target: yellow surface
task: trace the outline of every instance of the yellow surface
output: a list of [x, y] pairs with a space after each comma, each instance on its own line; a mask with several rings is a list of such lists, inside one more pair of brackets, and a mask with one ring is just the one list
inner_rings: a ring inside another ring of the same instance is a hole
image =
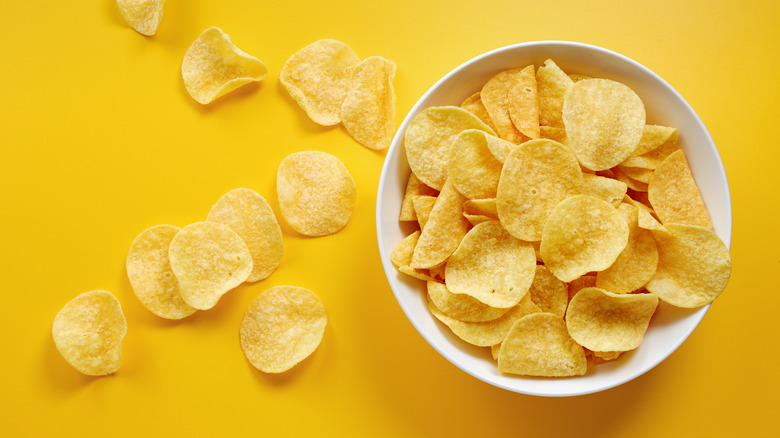
[[[565, 434], [580, 436], [764, 436], [780, 433], [774, 413], [778, 383], [777, 275], [780, 271], [780, 234], [777, 229], [780, 144], [777, 126], [780, 115], [780, 7], [777, 2], [583, 1], [309, 1], [169, 0], [157, 36], [147, 39], [125, 25], [113, 1], [5, 1], [0, 2], [0, 167], [2, 303], [0, 307], [0, 436], [228, 436], [242, 434], [262, 436], [476, 436]], [[511, 43], [547, 39], [573, 40], [606, 47], [640, 61], [671, 83], [698, 112], [718, 146], [729, 177], [734, 211], [733, 280], [688, 341], [660, 366], [632, 382], [599, 394], [563, 399], [531, 397], [493, 388], [467, 375], [438, 355], [408, 323], [384, 279], [375, 238], [374, 201], [384, 154], [362, 148], [340, 128], [323, 129], [308, 121], [280, 86], [277, 76], [285, 60], [299, 48], [325, 37], [343, 40], [362, 57], [379, 54], [397, 62], [398, 123], [427, 88], [446, 72], [479, 53]], [[229, 292], [215, 308], [180, 322], [165, 322], [143, 308], [130, 289], [124, 267], [126, 252], [135, 236], [148, 226], [166, 222], [181, 226], [203, 219], [217, 198], [234, 187], [251, 187], [266, 197], [279, 215], [274, 183], [277, 164], [289, 153], [312, 149], [334, 153], [350, 168], [359, 190], [354, 217], [341, 233], [323, 238], [303, 238], [283, 224], [286, 252], [281, 267], [267, 280]], [[238, 330], [244, 310], [259, 292], [281, 283], [302, 286], [320, 295], [330, 318], [321, 347], [293, 371], [279, 376], [263, 375], [248, 364], [239, 347]], [[121, 300], [129, 327], [124, 346], [124, 365], [114, 377], [82, 377], [57, 354], [49, 331], [55, 314], [72, 297], [93, 289], [109, 289]], [[191, 41], [209, 26], [221, 26], [239, 48], [263, 60], [270, 69], [268, 78], [203, 108], [187, 95], [180, 76], [180, 59]]]

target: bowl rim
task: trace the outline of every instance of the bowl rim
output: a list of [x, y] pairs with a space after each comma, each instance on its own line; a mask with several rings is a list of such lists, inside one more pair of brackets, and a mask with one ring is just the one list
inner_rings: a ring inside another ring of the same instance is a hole
[[[698, 326], [710, 308], [711, 303], [696, 310], [690, 315], [696, 319], [691, 327], [667, 353], [659, 355], [646, 366], [638, 371], [600, 386], [579, 391], [548, 393], [509, 386], [493, 381], [466, 367], [435, 342], [411, 315], [411, 311], [405, 301], [399, 295], [390, 276], [397, 273], [383, 244], [383, 227], [385, 220], [382, 214], [382, 207], [384, 203], [384, 190], [389, 180], [390, 158], [398, 154], [403, 145], [403, 135], [411, 119], [419, 112], [431, 104], [426, 102], [442, 85], [461, 72], [475, 64], [504, 52], [539, 46], [564, 46], [568, 48], [577, 48], [594, 51], [616, 58], [652, 77], [674, 95], [692, 116], [697, 127], [705, 137], [716, 158], [717, 166], [715, 170], [725, 186], [727, 216], [718, 234], [729, 250], [731, 245], [733, 212], [728, 180], [718, 151], [711, 136], [698, 115], [678, 91], [656, 73], [634, 60], [614, 51], [586, 43], [558, 40], [541, 40], [511, 44], [491, 50], [476, 56], [460, 64], [438, 80], [420, 97], [408, 112], [399, 126], [389, 148], [384, 161], [377, 190], [376, 211], [376, 229], [380, 256], [386, 279], [400, 307], [409, 321], [430, 346], [449, 362], [468, 374], [488, 384], [513, 392], [536, 396], [561, 397], [584, 395], [604, 391], [621, 385], [637, 378], [651, 370], [666, 359], [684, 343]], [[397, 216], [393, 221], [398, 225]]]

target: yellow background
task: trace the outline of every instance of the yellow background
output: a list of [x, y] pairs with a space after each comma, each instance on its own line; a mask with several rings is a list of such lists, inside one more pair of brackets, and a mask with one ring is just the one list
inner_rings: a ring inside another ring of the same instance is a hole
[[[780, 433], [774, 412], [780, 384], [776, 277], [780, 270], [778, 186], [780, 95], [780, 7], [777, 2], [703, 1], [385, 1], [169, 0], [157, 36], [145, 38], [125, 25], [113, 1], [0, 1], [0, 245], [0, 392], [0, 436], [186, 435], [329, 436], [593, 435], [600, 436], [767, 435]], [[491, 387], [465, 374], [437, 354], [408, 323], [384, 279], [375, 238], [375, 199], [383, 155], [358, 146], [341, 127], [324, 129], [307, 120], [278, 83], [279, 70], [291, 53], [320, 38], [336, 38], [349, 44], [360, 56], [381, 55], [397, 62], [397, 122], [439, 77], [471, 57], [500, 46], [532, 40], [561, 39], [600, 45], [635, 59], [665, 78], [697, 111], [717, 144], [729, 178], [734, 212], [732, 281], [689, 340], [665, 362], [637, 380], [603, 393], [564, 399], [530, 397]], [[300, 237], [283, 223], [286, 251], [282, 265], [268, 280], [231, 291], [212, 309], [180, 322], [162, 321], [143, 308], [130, 288], [124, 268], [126, 250], [136, 235], [149, 226], [165, 222], [181, 226], [204, 218], [212, 203], [231, 188], [251, 187], [267, 198], [279, 216], [274, 177], [279, 160], [292, 152], [313, 149], [337, 154], [351, 171], [360, 190], [353, 218], [340, 234], [314, 239]], [[320, 295], [330, 319], [321, 347], [298, 367], [283, 375], [264, 375], [248, 365], [238, 345], [238, 328], [245, 308], [262, 290], [281, 283], [303, 286]], [[129, 324], [122, 369], [112, 377], [92, 378], [80, 375], [57, 354], [49, 331], [56, 311], [79, 293], [96, 289], [111, 290], [121, 301]], [[180, 59], [191, 41], [209, 26], [221, 26], [239, 48], [265, 61], [269, 77], [203, 108], [189, 97], [180, 78]]]

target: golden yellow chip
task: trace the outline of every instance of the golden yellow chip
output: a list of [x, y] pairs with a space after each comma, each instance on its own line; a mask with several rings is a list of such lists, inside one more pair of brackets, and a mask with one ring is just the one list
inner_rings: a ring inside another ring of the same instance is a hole
[[533, 376], [556, 377], [577, 376], [585, 374], [587, 370], [587, 362], [583, 348], [574, 341], [567, 331], [565, 323], [561, 317], [550, 313], [534, 313], [517, 320], [505, 338], [501, 345], [498, 356], [498, 369], [503, 373]]
[[136, 31], [144, 35], [150, 36], [155, 34], [162, 18], [165, 4], [165, 0], [117, 0], [117, 4], [121, 14], [127, 23]]
[[606, 79], [587, 79], [575, 83], [565, 97], [562, 114], [570, 146], [584, 167], [597, 171], [612, 168], [630, 156], [636, 148], [641, 138], [645, 124], [645, 111], [643, 103], [634, 91], [624, 84]]
[[568, 140], [566, 133], [565, 128], [560, 127], [540, 126], [540, 138], [553, 140], [565, 145], [567, 144]]
[[84, 293], [71, 300], [57, 314], [52, 325], [52, 336], [58, 350], [64, 359], [77, 370], [85, 375], [98, 376], [114, 373], [120, 368], [122, 355], [121, 346], [127, 330], [127, 325], [119, 302], [110, 292], [98, 290]]
[[379, 150], [388, 148], [395, 132], [396, 99], [392, 83], [396, 72], [396, 66], [393, 62], [378, 56], [372, 56], [350, 68], [350, 86], [340, 109], [341, 120], [347, 132], [362, 145], [370, 149]]
[[536, 139], [540, 137], [539, 116], [539, 103], [536, 74], [534, 65], [530, 65], [520, 70], [518, 74], [513, 77], [517, 80], [509, 89], [509, 114], [512, 122], [520, 133], [530, 139]]
[[447, 286], [452, 293], [469, 295], [490, 307], [506, 308], [514, 306], [527, 294], [533, 280], [536, 266], [536, 258], [532, 245], [511, 236], [503, 227], [499, 221], [488, 221], [480, 224], [471, 229], [462, 240], [456, 251], [452, 254], [447, 262], [446, 270]]
[[336, 233], [346, 225], [352, 214], [357, 194], [355, 182], [344, 164], [336, 157], [328, 153], [316, 151], [304, 151], [291, 154], [283, 159], [279, 166], [277, 174], [277, 190], [281, 213], [289, 224], [299, 233], [309, 236], [322, 236]]
[[[678, 135], [677, 129], [659, 125], [644, 125], [642, 136], [638, 144], [631, 157], [643, 157], [648, 158], [654, 155], [645, 155], [663, 146], [676, 146]], [[651, 169], [656, 167], [647, 167]]]
[[668, 223], [680, 223], [712, 228], [709, 216], [682, 150], [678, 150], [666, 158], [654, 172], [650, 179], [648, 187], [648, 198], [654, 210], [664, 225]]
[[463, 322], [482, 322], [494, 320], [508, 312], [511, 308], [494, 308], [487, 305], [466, 294], [456, 294], [449, 291], [446, 285], [435, 281], [428, 281], [427, 286], [428, 296], [435, 306], [444, 313], [451, 317]]
[[410, 265], [415, 248], [421, 232], [418, 230], [407, 236], [395, 247], [390, 256], [390, 260], [394, 267], [400, 272], [409, 276], [425, 281], [436, 281], [427, 269], [412, 269]]
[[502, 139], [488, 134], [485, 138], [486, 140], [488, 149], [495, 158], [497, 160], [501, 163], [505, 162], [507, 156], [517, 145], [508, 141]]
[[569, 74], [570, 80], [571, 78], [574, 83], [587, 79], [592, 79], [592, 77], [587, 75], [581, 74]]
[[513, 237], [529, 241], [540, 240], [544, 225], [553, 208], [561, 201], [567, 197], [581, 192], [583, 184], [583, 176], [576, 158], [572, 152], [564, 146], [551, 140], [540, 139], [529, 141], [517, 147], [509, 154], [503, 168], [497, 191], [497, 212], [502, 224]]
[[622, 203], [617, 210], [622, 214], [628, 225], [629, 233], [627, 245], [611, 266], [597, 273], [597, 279], [596, 286], [607, 291], [620, 294], [635, 291], [644, 286], [655, 273], [658, 261], [658, 252], [655, 240], [650, 231], [639, 227], [639, 208], [628, 204]]
[[547, 267], [541, 265], [537, 265], [534, 277], [529, 292], [532, 301], [540, 308], [542, 312], [552, 313], [562, 318], [564, 317], [569, 299], [568, 289], [567, 284], [561, 281], [552, 274]]
[[491, 128], [493, 131], [497, 131], [481, 99], [481, 92], [475, 93], [465, 100], [463, 102], [460, 107], [472, 113]]
[[251, 252], [240, 236], [226, 225], [215, 222], [197, 222], [184, 227], [173, 237], [169, 249], [170, 266], [179, 283], [181, 296], [186, 303], [197, 309], [204, 310], [212, 308], [224, 294], [244, 282], [252, 271], [253, 265]]
[[522, 143], [529, 139], [519, 131], [512, 121], [510, 111], [512, 95], [510, 93], [513, 87], [517, 86], [523, 69], [518, 68], [501, 72], [490, 79], [483, 87], [480, 94], [483, 103], [495, 127], [498, 137], [516, 144]]
[[616, 166], [629, 178], [647, 184], [649, 181], [650, 177], [653, 173], [652, 169], [636, 167], [631, 167], [620, 165]]
[[495, 198], [499, 179], [501, 174], [502, 164], [491, 152], [488, 145], [488, 138], [491, 137], [498, 141], [502, 141], [481, 130], [469, 129], [460, 133], [452, 144], [449, 153], [448, 166], [447, 171], [455, 186], [461, 194], [470, 199]]
[[651, 318], [654, 313], [658, 303], [658, 297], [652, 294], [615, 294], [599, 288], [584, 288], [577, 293], [570, 302], [566, 315], [566, 325], [570, 334], [575, 341], [584, 347], [594, 351], [602, 352], [611, 351], [628, 351], [637, 348], [641, 343]]
[[469, 222], [472, 226], [475, 226], [481, 223], [496, 220], [496, 218], [488, 216], [482, 215], [477, 215], [469, 214], [464, 212], [464, 216]]
[[306, 113], [311, 120], [318, 124], [325, 126], [336, 125], [341, 122], [340, 110], [350, 87], [351, 79], [350, 67], [357, 65], [361, 60], [352, 49], [342, 42], [331, 39], [323, 39], [308, 45], [291, 56], [283, 66], [280, 73], [280, 81], [291, 96]]
[[575, 279], [568, 283], [568, 297], [569, 301], [575, 296], [577, 292], [587, 287], [595, 287], [597, 278], [596, 275], [584, 275], [576, 279]]
[[583, 186], [582, 193], [596, 197], [610, 203], [615, 207], [619, 206], [627, 193], [627, 184], [618, 180], [591, 174], [583, 174]]
[[498, 216], [495, 198], [489, 198], [485, 199], [474, 199], [466, 200], [463, 204], [464, 213], [475, 215], [482, 215], [490, 217], [494, 219], [498, 219]]
[[563, 128], [562, 110], [564, 97], [568, 91], [574, 84], [573, 80], [560, 69], [554, 61], [548, 59], [537, 70], [536, 77], [538, 84], [539, 116], [539, 124], [545, 126]]
[[176, 320], [184, 318], [192, 314], [197, 310], [186, 303], [181, 296], [178, 282], [171, 268], [169, 260], [169, 246], [175, 235], [179, 232], [180, 228], [172, 225], [156, 225], [145, 230], [135, 238], [129, 250], [126, 261], [126, 267], [129, 281], [135, 294], [144, 306], [156, 315], [168, 319]]
[[658, 247], [659, 257], [657, 270], [646, 286], [647, 290], [657, 295], [664, 301], [678, 307], [693, 308], [703, 306], [711, 302], [723, 292], [731, 276], [731, 260], [728, 249], [716, 234], [710, 229], [693, 225], [677, 224], [665, 224], [667, 231], [654, 232]]
[[432, 196], [419, 196], [415, 198], [413, 202], [415, 214], [417, 217], [421, 231], [425, 226], [432, 210], [435, 205], [437, 198]]
[[627, 245], [629, 232], [627, 224], [620, 213], [611, 205], [600, 199], [586, 195], [577, 195], [568, 198], [558, 204], [553, 210], [544, 227], [542, 235], [540, 251], [545, 264], [556, 277], [565, 282], [569, 282], [589, 272], [603, 270], [611, 266]]
[[593, 357], [593, 363], [598, 365], [604, 363], [615, 360], [620, 357], [623, 352], [618, 351], [614, 352], [600, 352], [594, 351], [590, 353], [592, 353]]
[[315, 294], [304, 288], [292, 286], [276, 286], [265, 291], [255, 298], [246, 311], [240, 327], [240, 345], [247, 359], [254, 367], [266, 373], [281, 373], [287, 371], [312, 354], [320, 345], [327, 323], [327, 316], [323, 304]]
[[413, 173], [425, 184], [437, 190], [441, 190], [448, 176], [447, 169], [450, 148], [461, 132], [470, 129], [478, 129], [493, 135], [493, 130], [476, 116], [464, 109], [454, 106], [429, 107], [414, 116], [404, 134], [404, 142], [408, 163]]
[[465, 199], [455, 188], [451, 181], [447, 180], [438, 198], [416, 245], [410, 267], [417, 269], [426, 269], [438, 266], [445, 262], [457, 248], [470, 226], [469, 222], [463, 216], [462, 205]]
[[267, 278], [280, 265], [284, 252], [284, 246], [282, 232], [273, 211], [267, 201], [260, 195], [251, 189], [239, 188], [231, 191], [221, 197], [212, 207], [205, 220], [220, 223], [227, 225], [243, 239], [252, 254], [253, 266], [252, 272], [247, 279], [249, 283]]
[[612, 167], [611, 172], [614, 178], [621, 182], [625, 183], [629, 189], [640, 192], [648, 192], [648, 184], [644, 182], [631, 178], [623, 172], [623, 167], [617, 166], [613, 168]]
[[193, 98], [198, 102], [205, 105], [225, 94], [249, 83], [260, 81], [266, 77], [268, 70], [264, 63], [258, 59], [242, 51], [232, 43], [230, 37], [217, 27], [212, 27], [205, 30], [190, 46], [185, 53], [181, 67], [182, 75], [186, 89]]
[[417, 219], [415, 212], [414, 213], [413, 201], [415, 197], [423, 195], [438, 197], [439, 191], [431, 188], [422, 183], [414, 173], [410, 173], [407, 183], [404, 196], [402, 201], [401, 212], [399, 217], [399, 221], [416, 221]]

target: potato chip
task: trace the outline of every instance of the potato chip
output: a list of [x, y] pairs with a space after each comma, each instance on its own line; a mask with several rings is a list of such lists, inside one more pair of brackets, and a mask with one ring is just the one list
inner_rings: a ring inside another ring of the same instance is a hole
[[135, 238], [128, 252], [126, 263], [126, 268], [129, 281], [135, 294], [144, 306], [156, 315], [167, 319], [176, 320], [184, 318], [197, 311], [182, 299], [178, 281], [171, 268], [169, 260], [169, 246], [175, 235], [179, 232], [180, 228], [172, 225], [156, 225], [145, 230]]
[[569, 282], [588, 272], [603, 270], [611, 266], [627, 245], [629, 232], [627, 224], [620, 213], [611, 205], [600, 199], [586, 195], [575, 195], [564, 200], [555, 207], [545, 225], [542, 235], [540, 251], [545, 264], [556, 277], [565, 282]]
[[404, 196], [402, 203], [399, 221], [416, 221], [417, 219], [414, 211], [413, 200], [418, 196], [424, 195], [438, 197], [439, 191], [431, 188], [422, 183], [414, 173], [410, 173], [408, 178]]
[[482, 215], [498, 219], [497, 207], [495, 198], [488, 198], [486, 199], [474, 199], [466, 200], [463, 204], [463, 208], [465, 213], [476, 215]]
[[683, 224], [664, 224], [668, 231], [653, 232], [658, 245], [659, 257], [657, 270], [645, 287], [664, 301], [677, 307], [694, 308], [703, 306], [711, 302], [723, 292], [731, 276], [731, 260], [728, 249], [716, 234], [708, 228]]
[[509, 114], [512, 122], [520, 133], [530, 139], [536, 139], [540, 137], [539, 118], [539, 104], [537, 84], [534, 65], [530, 65], [520, 70], [516, 77], [516, 83], [508, 89], [509, 97]]
[[561, 281], [552, 274], [546, 266], [537, 264], [535, 273], [529, 292], [532, 301], [544, 312], [552, 313], [562, 318], [564, 317], [569, 300], [567, 284]]
[[568, 289], [569, 301], [582, 289], [588, 287], [595, 287], [597, 278], [596, 275], [584, 275], [576, 279], [575, 279], [568, 283]]
[[540, 138], [553, 140], [562, 144], [566, 145], [568, 141], [568, 138], [566, 134], [565, 128], [560, 127], [540, 126]]
[[592, 77], [587, 75], [581, 74], [568, 74], [569, 78], [575, 83], [586, 79], [592, 79]]
[[477, 92], [470, 96], [470, 97], [463, 101], [460, 107], [474, 114], [494, 131], [497, 131], [481, 99], [481, 93]]
[[502, 342], [513, 325], [518, 319], [530, 313], [539, 312], [539, 308], [531, 302], [530, 298], [527, 296], [517, 305], [511, 308], [500, 317], [489, 321], [477, 322], [464, 322], [451, 317], [438, 309], [429, 296], [428, 303], [429, 309], [434, 316], [443, 323], [457, 336], [466, 342], [470, 344], [482, 347], [488, 347]]
[[332, 126], [341, 123], [340, 111], [351, 84], [351, 73], [350, 68], [358, 64], [361, 60], [352, 49], [342, 42], [331, 39], [323, 39], [308, 45], [291, 56], [283, 66], [280, 73], [280, 81], [291, 96], [305, 112], [312, 121], [323, 126]]
[[626, 194], [627, 188], [626, 183], [614, 179], [591, 174], [583, 174], [583, 185], [582, 194], [590, 195], [603, 200], [611, 204], [615, 207], [619, 206]]
[[[641, 159], [644, 164], [644, 167], [651, 169], [655, 169], [670, 155], [679, 149], [678, 142], [678, 134], [676, 129], [671, 132], [671, 133], [667, 139], [659, 146], [640, 156], [635, 158]], [[630, 158], [625, 162], [625, 165], [633, 164], [636, 168], [636, 162], [632, 163]]]
[[635, 167], [631, 167], [619, 165], [618, 167], [627, 177], [640, 182], [647, 184], [654, 170], [651, 169]]
[[593, 359], [593, 363], [597, 365], [605, 363], [611, 361], [616, 360], [623, 352], [618, 351], [608, 352], [602, 352], [592, 351]]
[[251, 189], [239, 188], [231, 191], [221, 197], [212, 207], [205, 221], [217, 222], [227, 225], [243, 239], [252, 254], [253, 269], [246, 281], [253, 282], [267, 278], [280, 265], [284, 252], [284, 244], [281, 230], [273, 211], [267, 201], [260, 195]]
[[350, 67], [350, 85], [340, 109], [340, 118], [347, 132], [360, 144], [370, 149], [379, 150], [388, 148], [395, 133], [396, 102], [394, 89], [392, 84], [396, 71], [395, 63], [379, 56], [372, 56], [362, 61], [357, 65]]
[[351, 217], [357, 195], [355, 182], [344, 164], [336, 157], [328, 153], [316, 151], [305, 151], [292, 154], [283, 159], [279, 166], [277, 174], [277, 190], [281, 213], [294, 230], [304, 235], [317, 237], [336, 233], [344, 227]]
[[513, 96], [509, 93], [518, 83], [522, 81], [523, 69], [519, 68], [501, 72], [492, 77], [483, 87], [480, 94], [483, 103], [494, 124], [498, 137], [516, 144], [522, 143], [529, 139], [519, 131], [512, 121], [510, 113], [511, 101]]
[[496, 141], [501, 140], [481, 130], [469, 129], [460, 133], [450, 147], [447, 171], [457, 190], [467, 198], [472, 199], [495, 198], [502, 167], [501, 163], [491, 152], [488, 146], [488, 137], [493, 137]]
[[568, 145], [572, 149], [583, 166], [596, 171], [612, 168], [630, 156], [636, 148], [641, 138], [645, 124], [645, 111], [643, 103], [633, 90], [621, 83], [605, 79], [587, 79], [575, 83], [564, 98], [563, 119], [569, 141]]
[[449, 179], [445, 184], [436, 202], [418, 242], [411, 263], [411, 267], [417, 269], [426, 269], [438, 266], [445, 262], [456, 249], [469, 228], [469, 223], [463, 216], [462, 204], [465, 199], [456, 189]]
[[469, 222], [472, 226], [475, 226], [481, 223], [496, 220], [496, 218], [491, 217], [483, 215], [475, 215], [469, 214], [464, 212], [464, 216]]
[[436, 278], [441, 279], [439, 280], [444, 281], [445, 277], [445, 270], [446, 264], [444, 265], [440, 265], [436, 267], [429, 269], [429, 275], [435, 279]]
[[[644, 125], [642, 136], [636, 148], [631, 155], [631, 157], [640, 157], [644, 156], [650, 152], [655, 150], [664, 145], [672, 145], [676, 146], [678, 135], [677, 129], [669, 127], [657, 125]], [[656, 167], [649, 167], [654, 169]], [[624, 163], [624, 165], [629, 165]]]
[[648, 198], [654, 210], [665, 226], [669, 222], [696, 225], [712, 229], [712, 225], [704, 203], [692, 175], [683, 151], [678, 150], [667, 157], [655, 171], [650, 179], [648, 187]]
[[658, 263], [658, 252], [655, 240], [649, 230], [640, 228], [638, 220], [639, 208], [625, 203], [618, 206], [618, 211], [622, 214], [628, 225], [629, 232], [627, 245], [611, 266], [597, 273], [597, 279], [596, 286], [607, 291], [620, 294], [634, 291], [645, 285], [654, 274]]
[[130, 27], [144, 35], [151, 36], [155, 34], [163, 16], [165, 0], [117, 0], [117, 4], [121, 14]]
[[497, 345], [493, 345], [490, 347], [491, 351], [491, 355], [493, 358], [493, 359], [497, 361], [498, 359], [498, 355], [500, 350], [501, 344], [495, 344]]
[[544, 225], [553, 208], [561, 201], [567, 197], [581, 192], [583, 184], [583, 176], [574, 154], [564, 146], [551, 140], [539, 139], [529, 141], [519, 146], [512, 151], [504, 164], [497, 191], [497, 212], [502, 224], [513, 237], [529, 241], [540, 240]]
[[491, 134], [495, 134], [492, 129], [473, 114], [461, 108], [453, 106], [428, 107], [414, 116], [404, 134], [404, 142], [408, 163], [412, 171], [423, 183], [437, 190], [441, 190], [448, 175], [447, 170], [450, 148], [460, 133], [468, 129], [479, 129]]
[[398, 268], [402, 266], [408, 266], [410, 265], [413, 253], [421, 232], [417, 230], [403, 239], [393, 250], [390, 255], [390, 260], [394, 267]]
[[263, 80], [267, 75], [267, 67], [262, 61], [242, 51], [232, 43], [230, 37], [217, 27], [212, 27], [205, 30], [190, 46], [185, 53], [181, 67], [182, 75], [186, 89], [195, 100], [204, 105], [246, 84]]
[[564, 97], [574, 83], [570, 77], [560, 69], [554, 61], [549, 59], [544, 62], [544, 65], [539, 67], [536, 74], [536, 78], [538, 85], [539, 115], [539, 124], [545, 126], [563, 128], [562, 110]]
[[421, 231], [425, 226], [432, 210], [435, 205], [437, 198], [432, 196], [419, 196], [415, 198], [413, 203], [414, 207], [415, 215], [417, 216], [419, 224]]
[[559, 377], [584, 375], [587, 370], [587, 362], [583, 348], [574, 341], [567, 331], [566, 325], [561, 317], [550, 313], [533, 313], [516, 321], [502, 343], [498, 355], [498, 370], [505, 373], [534, 376]]
[[628, 351], [637, 348], [641, 343], [651, 318], [654, 313], [658, 303], [658, 297], [652, 294], [615, 294], [599, 288], [586, 288], [579, 291], [570, 302], [566, 315], [566, 326], [573, 339], [582, 346], [595, 352], [618, 351]]
[[629, 189], [636, 191], [643, 192], [648, 192], [648, 184], [644, 182], [636, 180], [630, 177], [624, 172], [622, 167], [617, 166], [611, 169], [614, 178], [621, 182], [625, 183]]
[[427, 286], [428, 296], [435, 306], [444, 313], [451, 317], [463, 322], [482, 322], [494, 320], [509, 312], [510, 308], [494, 308], [487, 305], [466, 294], [455, 294], [448, 290], [445, 284], [434, 281], [428, 281]]
[[93, 376], [100, 376], [114, 373], [120, 368], [122, 355], [121, 346], [127, 331], [127, 324], [119, 302], [110, 292], [99, 290], [81, 294], [69, 302], [57, 313], [52, 326], [52, 337], [59, 352], [66, 361], [82, 374]]
[[304, 288], [292, 286], [276, 286], [265, 291], [255, 298], [246, 311], [240, 327], [240, 345], [247, 359], [254, 367], [265, 373], [281, 373], [287, 371], [312, 354], [320, 345], [327, 323], [327, 316], [321, 300], [312, 292]]
[[244, 282], [252, 271], [253, 265], [251, 252], [240, 236], [226, 225], [215, 222], [197, 222], [184, 227], [173, 237], [169, 249], [170, 266], [179, 283], [181, 296], [186, 303], [197, 309], [204, 310], [212, 308], [224, 294]]
[[467, 233], [447, 262], [446, 271], [447, 285], [450, 291], [457, 294], [467, 294], [492, 307], [505, 308], [514, 306], [526, 295], [533, 280], [536, 266], [536, 259], [533, 247], [528, 243], [512, 237], [497, 220], [478, 224]]

